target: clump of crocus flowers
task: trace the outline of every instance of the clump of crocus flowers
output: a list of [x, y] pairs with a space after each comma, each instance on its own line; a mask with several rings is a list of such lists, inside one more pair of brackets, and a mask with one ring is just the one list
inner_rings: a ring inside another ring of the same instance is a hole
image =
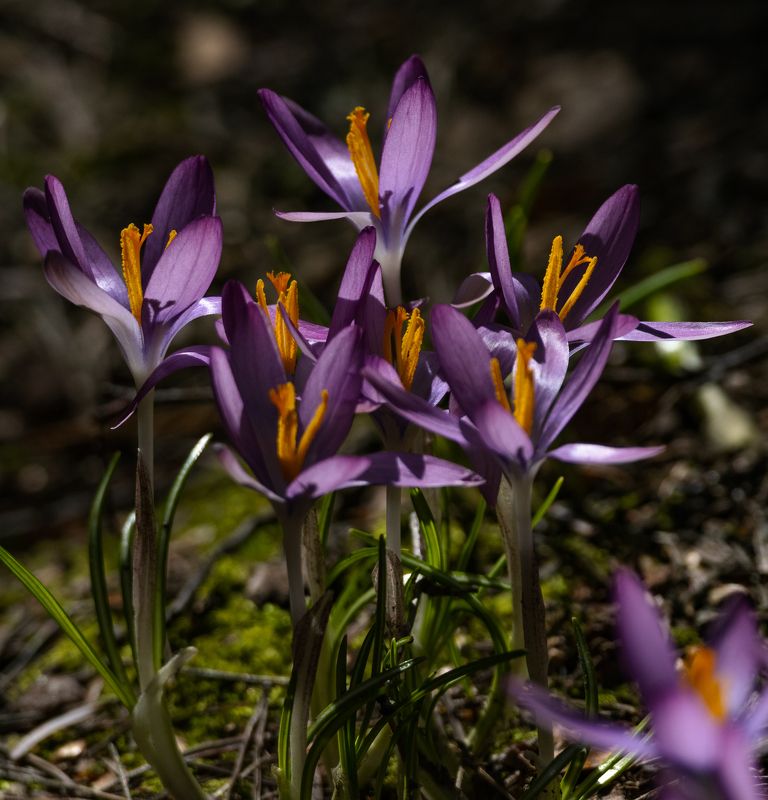
[[[112, 260], [72, 214], [63, 185], [53, 176], [24, 195], [24, 212], [50, 284], [65, 298], [100, 315], [114, 335], [137, 390], [120, 423], [138, 411], [138, 454], [135, 522], [127, 525], [132, 577], [124, 600], [138, 679], [132, 680], [112, 648], [106, 662], [82, 639], [75, 642], [130, 711], [136, 741], [172, 796], [182, 800], [207, 796], [179, 750], [162, 690], [193, 651], [171, 655], [165, 636], [164, 578], [169, 521], [158, 527], [154, 514], [153, 388], [179, 369], [196, 366], [206, 369], [227, 441], [215, 445], [219, 461], [235, 482], [267, 499], [282, 530], [294, 640], [294, 666], [281, 724], [277, 781], [282, 800], [306, 800], [321, 760], [335, 796], [356, 797], [368, 782], [380, 786], [392, 757], [401, 765], [400, 794], [419, 786], [432, 799], [468, 787], [465, 765], [457, 764], [448, 782], [430, 754], [442, 737], [424, 698], [484, 667], [496, 670], [487, 703], [465, 745], [479, 752], [503, 716], [506, 671], [516, 675], [510, 694], [537, 719], [540, 768], [557, 766], [551, 723], [562, 724], [575, 739], [662, 763], [667, 798], [749, 800], [762, 796], [754, 774], [758, 749], [768, 721], [768, 696], [755, 681], [766, 664], [765, 647], [746, 602], [733, 602], [709, 644], [693, 650], [680, 671], [668, 636], [634, 575], [621, 570], [616, 579], [619, 625], [629, 673], [636, 679], [651, 716], [651, 737], [578, 715], [549, 697], [547, 625], [533, 532], [532, 502], [538, 470], [547, 458], [579, 464], [624, 464], [655, 457], [663, 446], [615, 447], [595, 442], [558, 442], [606, 369], [614, 340], [702, 339], [738, 331], [749, 322], [645, 322], [604, 302], [628, 259], [640, 219], [637, 186], [623, 186], [599, 208], [569, 252], [561, 236], [555, 236], [541, 278], [513, 270], [499, 198], [489, 195], [484, 230], [489, 271], [468, 276], [450, 306], [403, 299], [399, 275], [406, 244], [421, 216], [439, 202], [479, 182], [523, 151], [556, 117], [555, 107], [416, 212], [436, 144], [436, 104], [425, 66], [415, 55], [395, 73], [377, 162], [368, 131], [369, 113], [361, 106], [352, 107], [341, 139], [308, 112], [268, 88], [259, 93], [269, 120], [296, 161], [342, 211], [278, 213], [296, 222], [347, 217], [358, 230], [326, 327], [302, 316], [299, 276], [264, 269], [249, 285], [229, 280], [219, 296], [207, 296], [222, 253], [222, 224], [216, 213], [212, 168], [201, 155], [180, 163], [165, 185], [149, 224], [128, 224], [119, 236], [119, 259]], [[504, 631], [483, 605], [481, 593], [496, 577], [466, 577], [467, 551], [453, 572], [438, 534], [443, 509], [433, 489], [477, 488], [496, 513], [512, 605], [512, 620]], [[386, 486], [385, 539], [330, 567], [324, 541], [335, 494], [352, 487]], [[452, 618], [468, 608], [485, 624], [495, 646], [492, 658], [456, 666], [446, 679], [440, 653], [453, 634]], [[365, 558], [376, 568], [366, 601], [375, 600], [372, 622], [348, 675], [346, 628], [363, 606], [355, 593], [338, 589], [343, 575]], [[194, 320], [216, 315], [217, 345], [192, 345], [167, 354], [174, 336]], [[381, 448], [348, 452], [349, 431], [365, 417], [372, 419]], [[404, 489], [410, 490], [414, 517], [410, 550], [402, 545]], [[3, 561], [45, 602], [48, 595], [5, 550]], [[110, 611], [94, 589], [102, 636], [110, 642]], [[459, 445], [448, 451], [463, 464], [432, 454], [435, 438]]]

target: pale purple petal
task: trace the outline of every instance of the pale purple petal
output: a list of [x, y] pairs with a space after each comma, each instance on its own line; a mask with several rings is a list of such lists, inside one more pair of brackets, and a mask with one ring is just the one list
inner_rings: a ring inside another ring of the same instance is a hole
[[203, 155], [197, 155], [186, 159], [177, 165], [168, 179], [162, 191], [152, 216], [153, 233], [148, 238], [144, 246], [142, 258], [142, 270], [143, 281], [146, 286], [154, 269], [163, 254], [172, 230], [180, 233], [188, 224], [202, 216], [215, 216], [215, 194], [213, 173], [209, 163]]
[[421, 58], [417, 55], [413, 55], [401, 65], [394, 77], [387, 109], [386, 117], [384, 126], [385, 130], [384, 135], [386, 137], [389, 125], [389, 121], [393, 116], [396, 108], [406, 90], [420, 77], [429, 83], [428, 74], [425, 66]]
[[158, 383], [177, 371], [191, 367], [209, 367], [210, 361], [211, 346], [199, 345], [177, 351], [166, 358], [155, 368], [126, 408], [121, 413], [117, 421], [111, 426], [113, 430], [124, 424], [133, 414], [142, 400]]
[[308, 498], [315, 499], [340, 489], [367, 485], [367, 481], [362, 477], [369, 465], [369, 457], [363, 456], [344, 456], [336, 455], [315, 463], [300, 472], [298, 476], [286, 487], [286, 496], [288, 500], [293, 501], [302, 498]]
[[180, 315], [189, 307], [201, 299], [210, 286], [219, 264], [222, 246], [222, 226], [219, 217], [202, 217], [185, 226], [165, 250], [154, 268], [145, 291], [142, 312], [143, 324], [149, 325], [166, 323]]
[[129, 308], [128, 294], [123, 274], [118, 272], [110, 259], [89, 231], [76, 222], [77, 230], [94, 279], [98, 286], [108, 293], [122, 305], [126, 308]]
[[[597, 257], [596, 267], [584, 290], [573, 306], [566, 320], [567, 327], [575, 327], [593, 311], [612, 287], [624, 266], [632, 248], [639, 224], [639, 191], [636, 185], [625, 185], [603, 203], [585, 229], [579, 240], [589, 257]], [[575, 288], [586, 267], [581, 267], [569, 275], [559, 293], [561, 298], [568, 298]]]
[[495, 393], [490, 370], [490, 354], [478, 333], [470, 321], [455, 309], [446, 305], [436, 305], [431, 313], [431, 329], [433, 342], [445, 377], [450, 387], [452, 395], [464, 411], [472, 417], [474, 409], [490, 400], [495, 400]]
[[439, 194], [422, 208], [413, 218], [408, 226], [404, 238], [408, 238], [415, 224], [430, 209], [444, 200], [474, 185], [502, 167], [516, 156], [541, 134], [560, 110], [559, 106], [555, 106], [534, 124], [522, 132], [474, 168], [460, 177], [456, 183]]
[[164, 338], [166, 342], [170, 343], [177, 334], [181, 330], [192, 321], [201, 317], [221, 314], [221, 297], [217, 296], [210, 296], [202, 298], [190, 306], [179, 316], [173, 320], [168, 328], [164, 333]]
[[664, 446], [648, 447], [613, 447], [587, 443], [574, 443], [561, 446], [548, 452], [547, 456], [563, 462], [582, 464], [624, 464], [655, 457], [664, 451]]
[[[406, 223], [422, 190], [432, 162], [436, 139], [437, 119], [435, 99], [429, 82], [422, 77], [413, 82], [403, 94], [394, 111], [391, 124], [383, 146], [379, 177], [379, 190], [382, 206], [382, 217], [385, 213], [390, 220], [388, 227], [396, 238]], [[394, 243], [388, 241], [387, 247]]]
[[737, 320], [725, 322], [639, 322], [636, 328], [618, 338], [628, 341], [660, 341], [683, 340], [700, 340], [712, 338], [732, 333], [751, 326], [753, 322], [745, 320]]
[[762, 643], [758, 633], [755, 612], [745, 596], [732, 598], [718, 619], [710, 633], [709, 643], [716, 652], [715, 670], [727, 697], [726, 706], [730, 715], [735, 716], [743, 709], [755, 688], [760, 662]]
[[51, 223], [46, 197], [43, 191], [35, 187], [28, 187], [23, 194], [23, 209], [28, 228], [40, 255], [44, 258], [49, 250], [59, 250], [59, 245]]
[[46, 200], [51, 223], [61, 251], [66, 258], [87, 276], [93, 279], [93, 273], [89, 263], [73, 217], [63, 185], [55, 176], [47, 175], [44, 182]]
[[657, 757], [657, 750], [653, 742], [634, 734], [627, 728], [598, 719], [588, 718], [567, 706], [552, 696], [544, 689], [531, 683], [524, 683], [513, 679], [508, 682], [508, 691], [517, 703], [531, 713], [537, 721], [544, 723], [553, 723], [563, 728], [572, 739], [609, 751], [627, 753], [643, 759], [651, 759]]
[[142, 333], [138, 323], [131, 313], [116, 300], [100, 288], [85, 274], [65, 258], [58, 250], [49, 251], [45, 262], [44, 273], [50, 285], [60, 294], [74, 304], [88, 308], [101, 316], [114, 334], [135, 378], [143, 370], [144, 366]]
[[[317, 186], [347, 211], [359, 210], [360, 206], [351, 204], [351, 199], [317, 148], [316, 143], [326, 144], [329, 134], [322, 132], [322, 124], [306, 112], [302, 116], [302, 120], [312, 119], [318, 125], [313, 125], [310, 132], [306, 131], [294, 113], [295, 104], [289, 106], [285, 99], [268, 89], [260, 89], [258, 94], [270, 121], [285, 145], [302, 168]], [[334, 158], [331, 162], [334, 166], [338, 166], [338, 158]], [[326, 148], [325, 152], [326, 158], [329, 152]]]
[[758, 772], [756, 763], [753, 743], [746, 739], [742, 730], [734, 726], [729, 726], [724, 732], [719, 752], [720, 768], [719, 775], [725, 798], [729, 800], [765, 800], [766, 795], [761, 785], [764, 779]]
[[259, 481], [252, 475], [245, 470], [237, 457], [230, 448], [220, 444], [214, 445], [214, 450], [220, 462], [229, 475], [236, 483], [260, 493], [272, 502], [282, 505], [285, 501], [282, 497], [276, 494], [264, 484]]
[[[499, 360], [501, 374], [505, 377], [511, 374], [515, 364], [517, 353], [517, 333], [504, 326], [495, 324], [477, 326], [477, 331], [489, 352], [490, 356]], [[472, 324], [477, 324], [475, 319]]]
[[618, 605], [617, 626], [626, 670], [637, 682], [647, 705], [653, 706], [657, 699], [677, 691], [680, 684], [680, 678], [675, 667], [676, 655], [666, 627], [662, 623], [659, 612], [643, 585], [634, 573], [626, 569], [619, 569], [614, 578], [614, 596]]
[[[597, 320], [580, 326], [567, 331], [567, 338], [569, 343], [587, 343], [592, 341], [600, 328], [603, 320]], [[639, 323], [638, 319], [634, 315], [618, 314], [615, 326], [614, 339], [631, 339], [630, 333], [636, 329]]]
[[387, 484], [407, 488], [411, 487], [436, 488], [451, 486], [460, 486], [467, 487], [480, 485], [483, 481], [482, 477], [467, 468], [433, 456], [407, 453], [395, 453], [384, 451], [367, 456], [369, 465], [362, 477], [371, 485]]

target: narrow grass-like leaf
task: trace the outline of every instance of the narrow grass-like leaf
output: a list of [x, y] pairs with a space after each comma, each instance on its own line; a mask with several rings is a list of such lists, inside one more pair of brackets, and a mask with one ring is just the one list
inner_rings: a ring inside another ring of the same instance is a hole
[[165, 502], [157, 545], [157, 581], [153, 608], [154, 618], [154, 633], [153, 646], [155, 663], [162, 663], [166, 636], [166, 610], [165, 612], [168, 552], [173, 522], [181, 493], [193, 467], [213, 437], [213, 433], [208, 433], [199, 439], [190, 452], [175, 478]]
[[116, 677], [124, 687], [126, 695], [130, 697], [132, 704], [135, 704], [135, 696], [123, 665], [115, 635], [106, 582], [101, 530], [102, 511], [107, 489], [121, 455], [117, 452], [112, 458], [99, 485], [90, 510], [88, 525], [89, 539], [89, 566], [92, 595], [101, 638], [109, 663]]
[[520, 800], [533, 800], [541, 794], [578, 753], [581, 746], [573, 744], [567, 747], [542, 770], [532, 782], [526, 791], [520, 798]]
[[471, 528], [463, 545], [455, 568], [459, 571], [465, 571], [468, 564], [477, 541], [487, 507], [487, 503], [482, 497], [479, 502]]
[[415, 488], [410, 491], [412, 503], [416, 514], [419, 520], [421, 530], [424, 537], [426, 562], [439, 569], [444, 569], [443, 556], [433, 515], [421, 489]]
[[134, 704], [133, 698], [107, 665], [102, 662], [99, 656], [76, 624], [68, 615], [54, 595], [28, 570], [0, 545], [0, 559], [25, 587], [32, 594], [75, 645], [86, 659], [103, 678], [110, 688], [127, 708], [131, 709]]
[[[353, 800], [359, 796], [357, 781], [357, 765], [355, 745], [355, 725], [354, 714], [346, 720], [339, 730], [338, 739], [340, 760], [344, 784], [343, 788], [345, 797]], [[345, 695], [347, 690], [346, 679], [347, 639], [345, 635], [342, 640], [336, 664], [336, 697], [339, 698]]]
[[356, 714], [359, 709], [376, 698], [384, 685], [414, 668], [422, 659], [409, 659], [396, 667], [382, 672], [349, 691], [321, 712], [310, 727], [307, 738], [311, 743], [304, 767], [301, 786], [301, 797], [310, 797], [314, 773], [320, 757], [327, 744], [349, 717]]

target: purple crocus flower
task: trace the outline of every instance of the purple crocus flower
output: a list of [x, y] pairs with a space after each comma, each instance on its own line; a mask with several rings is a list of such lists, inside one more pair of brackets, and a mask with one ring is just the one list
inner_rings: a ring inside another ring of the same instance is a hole
[[[458, 292], [459, 305], [466, 305], [488, 297], [476, 322], [482, 324], [489, 322], [501, 307], [514, 331], [522, 336], [540, 311], [554, 311], [560, 317], [570, 342], [590, 341], [600, 322], [584, 323], [589, 316], [607, 296], [624, 267], [635, 239], [639, 223], [639, 191], [636, 185], [625, 185], [603, 203], [584, 230], [568, 259], [564, 258], [562, 237], [556, 237], [553, 242], [544, 279], [541, 286], [531, 275], [512, 272], [500, 202], [494, 194], [489, 195], [486, 214], [486, 243], [490, 272], [471, 275]], [[751, 325], [749, 321], [709, 322], [639, 322], [634, 329], [623, 331], [620, 338], [631, 341], [692, 340], [710, 338], [727, 334]]]
[[359, 229], [372, 224], [378, 232], [376, 258], [382, 266], [387, 302], [392, 306], [401, 304], [400, 267], [405, 245], [415, 225], [424, 213], [443, 200], [477, 183], [510, 161], [540, 134], [560, 109], [552, 108], [540, 119], [460, 178], [414, 214], [414, 210], [430, 169], [436, 140], [437, 120], [435, 99], [423, 61], [415, 54], [400, 67], [394, 78], [385, 121], [380, 164], [377, 168], [367, 130], [368, 113], [359, 106], [348, 115], [350, 126], [345, 143], [336, 138], [321, 121], [291, 101], [267, 89], [260, 90], [259, 95], [270, 120], [289, 151], [317, 186], [341, 207], [342, 212], [278, 212], [278, 216], [295, 221], [312, 221], [347, 218]]
[[[327, 344], [300, 387], [288, 376], [272, 327], [260, 306], [250, 298], [242, 284], [229, 282], [223, 292], [223, 322], [230, 349], [211, 348], [210, 363], [214, 393], [230, 441], [251, 471], [246, 470], [231, 450], [220, 447], [219, 455], [223, 465], [237, 482], [264, 495], [272, 503], [288, 538], [298, 536], [303, 519], [316, 499], [337, 489], [374, 484], [386, 484], [409, 487], [476, 486], [483, 479], [464, 468], [430, 456], [385, 452], [359, 456], [337, 454], [351, 426], [360, 395], [363, 359], [362, 334], [358, 326], [346, 327]], [[298, 542], [285, 542], [291, 572], [291, 554], [300, 553]], [[302, 585], [295, 571], [292, 586]], [[300, 564], [292, 566], [300, 574]]]
[[57, 292], [75, 304], [88, 308], [100, 315], [113, 332], [138, 388], [162, 361], [172, 340], [195, 317], [220, 313], [220, 297], [204, 297], [216, 272], [222, 249], [221, 220], [215, 216], [215, 197], [212, 171], [205, 157], [197, 156], [180, 162], [166, 183], [149, 224], [141, 231], [132, 223], [121, 232], [121, 269], [117, 269], [90, 233], [73, 218], [63, 184], [53, 176], [46, 176], [43, 190], [28, 188], [24, 195], [24, 211], [31, 234], [45, 262], [45, 278]]
[[[498, 471], [493, 468], [494, 461], [509, 477], [532, 476], [546, 457], [577, 463], [625, 463], [659, 454], [661, 447], [637, 447], [619, 448], [577, 442], [553, 448], [553, 443], [584, 401], [604, 369], [614, 337], [624, 327], [635, 324], [633, 318], [620, 317], [614, 308], [600, 324], [591, 344], [567, 381], [569, 350], [566, 332], [557, 314], [551, 311], [540, 312], [533, 323], [527, 338], [513, 343], [508, 335], [501, 336], [494, 354], [466, 316], [450, 306], [438, 305], [431, 311], [432, 337], [442, 372], [450, 389], [455, 413], [441, 411], [422, 399], [399, 389], [369, 370], [365, 375], [397, 412], [416, 424], [458, 442], [485, 465], [487, 477], [498, 486]], [[511, 399], [502, 378], [511, 373], [514, 386]]]
[[556, 723], [577, 739], [601, 748], [629, 753], [641, 759], [658, 759], [668, 771], [666, 777], [678, 779], [665, 789], [664, 800], [758, 800], [765, 797], [756, 773], [756, 754], [764, 740], [768, 723], [768, 688], [757, 693], [757, 675], [763, 666], [765, 644], [758, 635], [754, 614], [745, 598], [734, 599], [721, 615], [707, 645], [693, 648], [686, 657], [682, 671], [678, 671], [676, 654], [668, 632], [639, 578], [624, 568], [615, 577], [615, 597], [618, 605], [617, 620], [626, 671], [637, 683], [651, 717], [652, 737], [638, 737], [625, 727], [581, 716], [536, 686], [513, 683], [512, 693], [519, 704], [532, 712], [537, 719]]

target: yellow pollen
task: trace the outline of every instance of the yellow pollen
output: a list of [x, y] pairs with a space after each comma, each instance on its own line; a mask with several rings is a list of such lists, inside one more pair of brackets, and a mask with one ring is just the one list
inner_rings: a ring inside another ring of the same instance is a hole
[[499, 360], [495, 357], [490, 359], [490, 369], [491, 377], [494, 387], [496, 398], [499, 403], [507, 412], [512, 413], [506, 389], [502, 377]]
[[537, 346], [536, 343], [526, 341], [518, 338], [517, 343], [516, 365], [514, 388], [514, 418], [529, 435], [533, 429], [534, 409], [534, 378], [530, 363]]
[[684, 669], [684, 680], [698, 695], [712, 716], [719, 721], [723, 721], [726, 717], [726, 710], [724, 694], [724, 688], [716, 673], [717, 654], [710, 648], [701, 646], [691, 648], [685, 660]]
[[[425, 322], [417, 307], [410, 314], [400, 305], [396, 310], [388, 310], [385, 322], [383, 350], [384, 358], [394, 366], [405, 389], [410, 390], [412, 386], [425, 333]], [[404, 335], [402, 326], [407, 322]]]
[[[553, 241], [543, 284], [540, 310], [555, 310], [563, 321], [583, 292], [594, 271], [598, 258], [586, 256], [583, 245], [577, 244], [567, 265], [563, 268], [563, 242], [561, 236], [557, 236]], [[559, 293], [568, 277], [574, 270], [585, 264], [585, 269], [583, 274], [568, 298], [558, 312], [556, 307]]]
[[283, 475], [286, 481], [293, 481], [302, 469], [308, 450], [318, 431], [323, 420], [328, 404], [328, 391], [324, 389], [321, 393], [321, 400], [311, 420], [299, 438], [298, 433], [299, 425], [294, 384], [289, 382], [269, 390], [269, 399], [278, 410], [278, 422], [276, 442], [276, 451]]
[[153, 232], [153, 225], [145, 224], [141, 233], [136, 225], [132, 223], [121, 231], [120, 239], [121, 243], [121, 251], [122, 271], [127, 290], [130, 309], [132, 314], [139, 324], [141, 324], [141, 312], [143, 300], [143, 291], [141, 277], [141, 269], [140, 250], [147, 237]]
[[[274, 322], [275, 337], [282, 362], [287, 374], [294, 374], [298, 350], [296, 343], [284, 318], [284, 313], [281, 306], [287, 311], [290, 321], [298, 328], [299, 314], [298, 291], [297, 281], [290, 281], [291, 275], [285, 272], [274, 273], [270, 272], [267, 276], [278, 294]], [[271, 319], [264, 289], [264, 280], [258, 279], [256, 287], [256, 299], [271, 325]]]
[[168, 239], [166, 243], [165, 248], [167, 249], [176, 237], [178, 232], [174, 229], [172, 229], [169, 233]]
[[346, 139], [348, 149], [366, 200], [372, 212], [377, 218], [381, 217], [379, 198], [379, 178], [376, 164], [367, 130], [367, 122], [370, 115], [363, 107], [358, 106], [347, 116], [350, 126]]

